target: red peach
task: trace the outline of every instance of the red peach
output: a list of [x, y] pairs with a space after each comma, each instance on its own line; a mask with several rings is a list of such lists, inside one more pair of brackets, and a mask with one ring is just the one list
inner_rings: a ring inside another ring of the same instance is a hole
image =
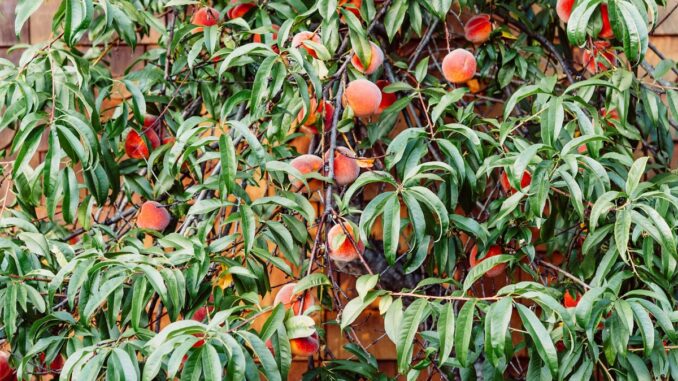
[[[323, 116], [323, 121], [325, 130], [328, 130], [331, 126], [334, 110], [334, 106], [329, 102], [322, 100], [319, 104], [313, 97], [310, 101], [310, 106], [311, 112], [308, 116], [303, 124], [306, 127], [313, 127], [319, 119], [318, 116]], [[296, 123], [299, 124], [307, 114], [303, 107], [297, 115]], [[303, 130], [311, 134], [317, 134], [317, 129], [313, 128]]]
[[[297, 283], [289, 283], [280, 288], [274, 299], [273, 306], [282, 303], [286, 309], [291, 309], [295, 315], [301, 314], [301, 309], [305, 312], [313, 306], [315, 305], [315, 299], [312, 292], [308, 291], [297, 294], [292, 294]], [[302, 297], [303, 299], [303, 308], [302, 305]]]
[[569, 308], [576, 307], [581, 299], [581, 294], [577, 292], [572, 294], [570, 290], [566, 290], [563, 297], [563, 305], [567, 308]]
[[382, 99], [379, 106], [377, 113], [381, 113], [394, 103], [397, 101], [397, 97], [395, 93], [387, 93], [383, 91], [384, 88], [390, 85], [390, 82], [386, 80], [376, 80], [376, 84], [381, 91]]
[[[469, 259], [470, 267], [472, 268], [476, 266], [477, 264], [490, 257], [503, 254], [502, 248], [498, 245], [491, 245], [486, 254], [482, 259], [478, 260], [477, 257], [478, 253], [478, 249], [477, 245], [474, 245], [471, 251]], [[504, 273], [506, 267], [506, 263], [500, 263], [489, 270], [484, 274], [488, 277], [493, 278], [498, 276]]]
[[[500, 181], [501, 186], [506, 193], [511, 194], [516, 192], [516, 189], [512, 187], [508, 178], [506, 171], [503, 171], [501, 176]], [[529, 171], [524, 171], [520, 183], [521, 189], [527, 187], [531, 182], [531, 175]]]
[[355, 79], [357, 80], [351, 81], [345, 90], [344, 100], [353, 111], [356, 117], [367, 117], [377, 113], [382, 100], [381, 91], [377, 85], [366, 79]]
[[[342, 7], [348, 11], [352, 12], [356, 17], [360, 18], [360, 9], [362, 5], [362, 0], [339, 0], [338, 5], [338, 7]], [[342, 15], [340, 20], [344, 21], [344, 19]]]
[[382, 64], [384, 60], [384, 56], [383, 52], [379, 46], [372, 42], [370, 42], [371, 49], [370, 56], [370, 60], [368, 65], [364, 65], [356, 53], [354, 53], [351, 59], [352, 65], [360, 72], [368, 75], [374, 73]]
[[39, 353], [39, 357], [41, 365], [45, 370], [49, 370], [49, 373], [59, 373], [63, 367], [64, 363], [64, 360], [61, 354], [57, 354], [57, 355], [54, 359], [49, 365], [49, 369], [47, 369], [47, 365], [45, 362], [45, 358], [46, 356], [44, 352]]
[[157, 134], [153, 129], [147, 127], [140, 133], [135, 130], [130, 130], [126, 137], [125, 144], [125, 151], [128, 157], [135, 159], [145, 159], [150, 156], [150, 152], [144, 137], [150, 142], [152, 149], [154, 149], [160, 146], [160, 140]]
[[562, 21], [566, 23], [568, 22], [571, 15], [575, 0], [557, 0], [556, 8], [557, 14]]
[[319, 350], [320, 344], [318, 335], [315, 331], [311, 336], [303, 338], [296, 338], [290, 340], [290, 345], [291, 353], [296, 356], [301, 356], [306, 357], [311, 356]]
[[[202, 7], [196, 11], [193, 15], [191, 19], [191, 24], [198, 26], [207, 27], [213, 26], [217, 24], [220, 16], [219, 12], [215, 9], [210, 7]], [[200, 31], [203, 29], [199, 27]]]
[[246, 15], [250, 10], [256, 6], [256, 4], [247, 2], [248, 3], [244, 3], [238, 4], [238, 0], [231, 0], [231, 4], [237, 4], [231, 8], [227, 12], [227, 17], [232, 20], [233, 19], [240, 18]]
[[340, 224], [335, 225], [328, 231], [327, 244], [329, 251], [329, 255], [332, 260], [342, 262], [348, 262], [357, 259], [364, 250], [364, 245], [360, 240], [357, 234], [353, 230], [353, 226], [347, 223], [343, 226], [349, 234], [351, 234], [356, 246], [355, 248], [349, 239], [345, 234]]
[[[305, 154], [293, 159], [290, 163], [290, 165], [299, 171], [303, 176], [312, 172], [320, 172], [323, 167], [324, 163], [323, 159], [315, 155]], [[320, 180], [316, 179], [309, 179], [308, 183], [308, 187], [304, 187], [301, 191], [306, 192], [313, 192], [320, 188], [321, 184]], [[301, 188], [304, 182], [291, 176], [289, 178], [292, 183], [292, 188], [296, 190]]]
[[154, 201], [146, 201], [141, 207], [137, 219], [137, 226], [142, 229], [146, 229], [158, 231], [164, 231], [170, 223], [171, 216], [165, 207], [159, 203]]
[[590, 73], [595, 74], [601, 71], [603, 71], [615, 65], [616, 61], [615, 55], [609, 50], [610, 44], [606, 41], [595, 41], [592, 49], [586, 49], [582, 51], [582, 63]]
[[600, 38], [609, 39], [614, 38], [614, 33], [610, 23], [607, 4], [601, 4], [600, 9], [602, 21], [602, 26], [601, 30], [598, 35]]
[[272, 44], [273, 44], [272, 49], [274, 51], [278, 54], [279, 50], [276, 44], [276, 43], [278, 36], [277, 32], [281, 28], [277, 25], [271, 25], [272, 30], [273, 28], [273, 32], [272, 34], [268, 34], [268, 33], [263, 36], [259, 34], [255, 34], [252, 36], [253, 42], [258, 43], [264, 43], [264, 37], [269, 35], [271, 36]]
[[16, 380], [16, 375], [14, 371], [10, 366], [9, 361], [9, 353], [4, 351], [0, 351], [0, 381], [9, 381]]
[[450, 82], [456, 84], [466, 82], [474, 77], [476, 69], [476, 60], [472, 53], [464, 49], [455, 49], [444, 57], [442, 64], [442, 68], [443, 76]]
[[480, 14], [475, 16], [468, 20], [464, 27], [465, 38], [470, 42], [477, 44], [482, 44], [488, 40], [492, 31], [492, 24], [490, 20], [490, 16], [487, 14]]
[[[360, 173], [360, 168], [355, 158], [356, 157], [355, 153], [346, 147], [336, 147], [334, 161], [334, 178], [337, 185], [344, 186], [353, 183]], [[324, 156], [325, 162], [329, 162], [329, 151], [327, 151]]]
[[[608, 112], [604, 107], [600, 109], [600, 116], [604, 119], [610, 119], [614, 120], [619, 121], [621, 120], [619, 114], [617, 110], [613, 108]], [[608, 121], [608, 125], [612, 125], [612, 123]]]
[[307, 46], [302, 42], [309, 40], [316, 43], [321, 43], [320, 36], [316, 33], [308, 31], [303, 31], [298, 33], [293, 37], [292, 42], [292, 47], [297, 48], [301, 47], [305, 49], [308, 53], [310, 55], [314, 58], [318, 58], [317, 54], [313, 48]]

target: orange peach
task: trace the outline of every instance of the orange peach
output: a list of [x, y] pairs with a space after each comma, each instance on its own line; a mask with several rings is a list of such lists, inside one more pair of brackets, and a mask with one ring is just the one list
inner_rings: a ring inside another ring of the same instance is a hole
[[614, 38], [614, 33], [610, 23], [607, 4], [601, 4], [600, 9], [602, 21], [602, 27], [598, 35], [598, 37], [606, 39], [610, 39]]
[[564, 294], [563, 300], [563, 304], [566, 308], [570, 308], [575, 307], [577, 306], [581, 298], [581, 294], [577, 293], [572, 293], [568, 290], [566, 290]]
[[[501, 186], [506, 193], [511, 194], [516, 192], [516, 189], [512, 187], [508, 178], [506, 171], [503, 171], [501, 176], [500, 181]], [[531, 182], [531, 175], [529, 171], [524, 171], [520, 183], [521, 189], [527, 187]]]
[[563, 22], [567, 23], [571, 15], [575, 0], [557, 0], [556, 11], [558, 16]]
[[397, 95], [394, 93], [387, 93], [382, 90], [390, 84], [390, 82], [386, 80], [376, 80], [376, 84], [381, 91], [382, 99], [379, 106], [378, 111], [379, 115], [381, 113], [394, 103], [397, 101]]
[[[475, 267], [479, 263], [488, 258], [498, 255], [504, 254], [502, 248], [498, 245], [491, 245], [487, 252], [483, 258], [479, 260], [477, 258], [478, 253], [478, 249], [477, 245], [474, 245], [471, 251], [469, 259], [469, 263], [471, 268]], [[492, 278], [496, 277], [504, 273], [506, 267], [506, 263], [501, 263], [488, 270], [485, 274], [485, 276]]]
[[[338, 3], [338, 7], [343, 8], [352, 13], [357, 17], [360, 18], [360, 9], [362, 5], [362, 0], [339, 0]], [[342, 15], [340, 20], [344, 21]]]
[[379, 46], [372, 42], [370, 42], [371, 49], [370, 54], [370, 60], [367, 65], [361, 62], [360, 59], [356, 53], [354, 53], [351, 59], [351, 62], [355, 69], [363, 73], [368, 75], [373, 73], [382, 65], [384, 60], [384, 56], [383, 52]]
[[309, 46], [304, 45], [304, 41], [310, 40], [315, 43], [321, 43], [320, 36], [316, 33], [308, 31], [303, 31], [298, 33], [293, 37], [292, 42], [292, 46], [295, 48], [303, 47], [308, 53], [308, 54], [315, 58], [318, 58], [317, 54], [314, 49]]
[[301, 356], [306, 357], [311, 356], [319, 350], [320, 344], [318, 335], [315, 331], [311, 336], [302, 338], [295, 338], [290, 340], [290, 345], [291, 353], [296, 356]]
[[606, 41], [595, 41], [592, 49], [586, 49], [582, 51], [582, 63], [590, 73], [595, 74], [600, 71], [604, 71], [615, 65], [616, 61], [615, 55], [609, 50], [610, 44]]
[[474, 77], [476, 69], [476, 60], [472, 53], [464, 49], [455, 49], [444, 57], [442, 64], [442, 68], [443, 76], [450, 82], [456, 84], [466, 82]]
[[480, 14], [475, 16], [468, 20], [464, 27], [464, 31], [465, 37], [469, 42], [476, 44], [482, 44], [488, 40], [492, 31], [492, 24], [490, 20], [490, 16], [487, 14]]
[[[286, 309], [291, 309], [295, 315], [301, 314], [302, 307], [304, 312], [305, 312], [313, 306], [315, 305], [315, 299], [311, 291], [303, 292], [299, 294], [293, 294], [294, 287], [296, 286], [296, 283], [289, 283], [280, 288], [274, 299], [273, 306], [282, 303]], [[303, 299], [303, 308], [302, 305], [302, 297]]]
[[233, 19], [240, 18], [246, 15], [251, 9], [256, 7], [256, 4], [247, 2], [238, 4], [238, 0], [231, 0], [231, 4], [237, 4], [231, 8], [227, 11], [227, 15], [228, 19]]
[[327, 239], [328, 241], [327, 245], [329, 250], [329, 256], [332, 260], [342, 262], [348, 262], [356, 259], [364, 252], [364, 245], [360, 240], [357, 234], [353, 230], [353, 226], [345, 222], [344, 227], [349, 234], [351, 234], [356, 246], [354, 247], [349, 238], [345, 234], [340, 224], [335, 225], [329, 230]]
[[353, 111], [356, 117], [367, 117], [377, 113], [382, 100], [381, 91], [377, 85], [366, 79], [357, 79], [350, 82], [345, 91], [344, 100]]
[[[210, 7], [202, 7], [196, 11], [193, 15], [191, 19], [191, 24], [198, 26], [204, 27], [208, 27], [213, 26], [217, 24], [220, 16], [219, 12], [215, 9]], [[201, 32], [202, 28], [195, 28], [200, 30]]]
[[[310, 107], [311, 111], [303, 125], [305, 127], [313, 127], [304, 129], [305, 132], [312, 134], [316, 134], [318, 131], [315, 126], [319, 119], [319, 115], [323, 117], [324, 129], [328, 131], [331, 126], [334, 112], [334, 107], [331, 102], [328, 102], [322, 99], [319, 104], [313, 97], [310, 101]], [[306, 110], [302, 107], [297, 116], [296, 123], [300, 124], [306, 115]]]
[[[290, 163], [290, 165], [299, 171], [303, 176], [312, 172], [319, 172], [322, 170], [324, 163], [323, 159], [315, 155], [305, 154], [293, 159]], [[303, 187], [302, 192], [313, 192], [321, 187], [320, 179], [310, 179], [308, 182], [308, 187]], [[303, 185], [302, 181], [291, 176], [289, 178], [292, 183], [292, 188], [296, 190], [301, 188]]]
[[147, 201], [141, 206], [136, 223], [139, 228], [160, 231], [164, 231], [170, 223], [171, 216], [165, 207], [159, 203], [154, 201]]
[[[355, 153], [346, 147], [336, 147], [334, 159], [334, 178], [337, 185], [344, 186], [353, 183], [360, 173], [360, 168], [355, 158], [356, 157]], [[329, 163], [329, 151], [327, 151], [324, 156], [325, 161]]]
[[135, 130], [130, 130], [125, 139], [125, 151], [128, 157], [135, 159], [146, 159], [151, 155], [146, 140], [151, 144], [152, 150], [160, 146], [160, 140], [156, 132], [149, 127], [145, 127], [143, 131], [140, 133]]

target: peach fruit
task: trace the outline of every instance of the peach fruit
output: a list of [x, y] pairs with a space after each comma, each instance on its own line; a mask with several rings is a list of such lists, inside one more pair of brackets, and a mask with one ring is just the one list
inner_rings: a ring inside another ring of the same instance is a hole
[[64, 357], [59, 353], [49, 365], [49, 368], [44, 360], [46, 356], [44, 352], [39, 353], [39, 358], [42, 368], [49, 371], [49, 373], [59, 373], [64, 365]]
[[[360, 9], [362, 5], [362, 0], [339, 0], [338, 3], [338, 7], [339, 7], [343, 8], [352, 13], [357, 17], [360, 18]], [[343, 16], [341, 16], [342, 22], [343, 20]]]
[[[282, 302], [286, 310], [291, 308], [295, 315], [301, 314], [301, 309], [305, 312], [310, 308], [315, 305], [315, 299], [312, 292], [308, 291], [297, 294], [292, 294], [297, 283], [289, 283], [280, 288], [273, 301], [274, 306]], [[303, 299], [303, 308], [302, 305], [302, 297]]]
[[602, 27], [598, 35], [598, 37], [606, 39], [610, 39], [614, 38], [614, 33], [610, 23], [607, 4], [601, 4], [600, 9], [602, 21]]
[[[191, 24], [198, 26], [204, 27], [208, 27], [213, 26], [217, 24], [220, 16], [219, 12], [215, 9], [210, 7], [202, 7], [196, 11], [193, 15], [191, 19]], [[195, 28], [194, 32], [202, 31], [202, 28]]]
[[476, 60], [472, 53], [464, 49], [456, 49], [446, 55], [443, 60], [442, 65], [442, 72], [445, 79], [454, 84], [463, 83], [473, 78], [476, 70]]
[[246, 15], [250, 10], [256, 6], [256, 4], [247, 2], [238, 4], [238, 0], [231, 0], [231, 4], [237, 4], [231, 8], [227, 11], [227, 15], [228, 19], [233, 19], [240, 18]]
[[[311, 112], [308, 116], [303, 124], [304, 127], [313, 127], [302, 129], [306, 132], [312, 134], [316, 134], [318, 130], [314, 126], [322, 115], [325, 131], [330, 129], [334, 112], [334, 107], [331, 102], [328, 102], [322, 99], [319, 104], [314, 97], [310, 101], [310, 106]], [[296, 123], [300, 124], [306, 115], [306, 110], [302, 107], [297, 116]]]
[[556, 11], [558, 16], [563, 22], [567, 23], [571, 15], [575, 0], [557, 0]]
[[[355, 153], [346, 147], [336, 147], [334, 159], [334, 178], [337, 185], [344, 186], [353, 183], [360, 173], [360, 168], [355, 158], [356, 157]], [[329, 163], [329, 151], [327, 151], [324, 156], [325, 161]]]
[[150, 128], [150, 123], [148, 127], [145, 120], [144, 126], [145, 124], [144, 130], [140, 133], [135, 130], [130, 130], [125, 139], [125, 151], [128, 157], [135, 159], [146, 159], [151, 155], [146, 140], [151, 144], [152, 150], [160, 146], [160, 140], [156, 132]]
[[487, 14], [480, 14], [473, 17], [468, 20], [464, 27], [464, 31], [465, 37], [469, 42], [476, 44], [482, 44], [488, 40], [492, 31], [492, 24], [490, 20], [490, 16]]
[[334, 226], [329, 230], [327, 239], [328, 241], [329, 256], [333, 261], [348, 262], [356, 259], [364, 252], [364, 245], [360, 240], [357, 234], [353, 230], [353, 226], [347, 223], [343, 226], [349, 234], [351, 234], [356, 246], [355, 248], [349, 239], [345, 234], [340, 223]]
[[10, 367], [9, 360], [9, 353], [4, 351], [0, 351], [0, 380], [7, 381], [16, 380], [16, 376], [14, 370]]
[[606, 41], [595, 41], [592, 49], [586, 49], [582, 51], [582, 63], [590, 73], [595, 74], [601, 71], [603, 71], [615, 65], [616, 59], [612, 51], [609, 50], [610, 44]]
[[345, 90], [344, 99], [353, 112], [358, 117], [367, 117], [377, 113], [382, 100], [381, 91], [377, 85], [366, 79], [358, 79], [351, 81]]
[[577, 306], [581, 298], [581, 294], [577, 293], [579, 292], [572, 293], [568, 290], [566, 290], [563, 297], [563, 304], [566, 308], [570, 308], [575, 307]]
[[292, 42], [292, 46], [296, 48], [303, 47], [308, 53], [308, 54], [317, 59], [317, 54], [313, 48], [307, 46], [302, 42], [309, 40], [315, 43], [321, 43], [320, 36], [316, 33], [308, 31], [303, 31], [298, 33], [293, 37]]
[[[303, 176], [312, 172], [320, 172], [324, 165], [323, 159], [315, 155], [305, 154], [293, 159], [290, 163], [290, 165], [299, 171]], [[303, 187], [302, 192], [313, 192], [321, 187], [320, 180], [316, 179], [309, 179], [308, 183], [308, 187]], [[300, 179], [296, 179], [292, 176], [288, 177], [292, 183], [292, 188], [296, 190], [302, 188], [303, 183]]]
[[[473, 268], [479, 263], [486, 259], [494, 256], [503, 254], [502, 248], [498, 245], [494, 245], [490, 246], [486, 254], [482, 259], [478, 260], [477, 257], [478, 253], [478, 249], [477, 245], [474, 245], [471, 251], [469, 259], [470, 267]], [[506, 267], [506, 263], [500, 263], [489, 270], [484, 274], [488, 277], [493, 278], [498, 276], [504, 273]]]
[[280, 27], [277, 25], [272, 24], [271, 27], [273, 29], [273, 33], [268, 33], [263, 36], [259, 34], [255, 34], [252, 36], [253, 42], [258, 43], [265, 43], [264, 39], [266, 35], [267, 36], [270, 35], [273, 44], [272, 49], [274, 52], [279, 53], [279, 50], [276, 44], [276, 43], [278, 36], [277, 32], [279, 31]]
[[170, 223], [171, 216], [165, 207], [159, 203], [154, 201], [146, 201], [141, 207], [136, 222], [138, 227], [142, 229], [146, 229], [158, 231], [164, 231]]
[[382, 65], [384, 60], [384, 56], [383, 52], [379, 46], [372, 42], [370, 42], [371, 49], [370, 54], [370, 59], [369, 64], [366, 65], [360, 61], [360, 59], [356, 53], [354, 53], [351, 59], [351, 62], [355, 69], [363, 73], [368, 75], [373, 73]]
[[[516, 189], [512, 187], [508, 178], [506, 171], [503, 171], [501, 176], [500, 181], [501, 186], [506, 193], [511, 194], [516, 192]], [[520, 183], [521, 189], [527, 187], [531, 182], [531, 175], [529, 171], [524, 171]]]
[[376, 80], [376, 84], [381, 91], [382, 100], [381, 101], [378, 108], [378, 113], [381, 113], [390, 106], [397, 101], [397, 97], [395, 93], [387, 93], [382, 90], [390, 84], [390, 82], [386, 80]]
[[318, 335], [315, 331], [311, 336], [307, 337], [299, 338], [295, 338], [290, 340], [290, 348], [293, 355], [306, 357], [311, 356], [319, 350], [320, 344]]

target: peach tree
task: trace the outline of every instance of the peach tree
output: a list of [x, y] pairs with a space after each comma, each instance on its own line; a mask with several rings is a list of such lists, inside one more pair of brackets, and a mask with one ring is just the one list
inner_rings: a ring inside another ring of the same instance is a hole
[[[31, 45], [17, 44], [18, 62], [0, 59], [0, 129], [10, 140], [2, 152], [3, 202], [0, 221], [0, 380], [49, 376], [65, 380], [229, 380], [288, 379], [294, 357], [308, 358], [304, 379], [391, 379], [369, 349], [379, 341], [392, 342], [398, 373], [410, 379], [614, 379], [629, 380], [678, 379], [678, 336], [675, 329], [678, 264], [678, 177], [671, 168], [678, 111], [676, 84], [666, 80], [678, 68], [649, 42], [664, 0], [554, 0], [489, 2], [476, 0], [321, 0], [317, 1], [63, 0], [53, 16], [51, 39]], [[136, 46], [143, 39], [158, 39], [121, 75], [112, 75], [112, 49], [119, 45]], [[19, 0], [14, 21], [17, 35], [42, 1]], [[382, 316], [371, 343], [356, 333], [368, 314]], [[342, 333], [347, 356], [339, 358], [326, 337], [330, 328]], [[656, 66], [645, 60], [650, 51], [661, 59]]]

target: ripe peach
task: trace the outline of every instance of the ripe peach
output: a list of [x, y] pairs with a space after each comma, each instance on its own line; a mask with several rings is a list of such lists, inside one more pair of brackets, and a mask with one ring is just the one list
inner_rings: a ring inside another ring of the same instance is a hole
[[0, 380], [7, 381], [16, 380], [16, 376], [14, 370], [10, 367], [9, 360], [9, 353], [4, 351], [0, 351]]
[[[360, 9], [362, 5], [362, 0], [339, 0], [338, 3], [338, 7], [343, 8], [352, 13], [357, 17], [360, 18]], [[342, 15], [340, 20], [344, 21]]]
[[575, 0], [557, 0], [556, 9], [558, 17], [564, 22], [567, 23], [571, 15]]
[[171, 216], [165, 207], [159, 203], [154, 201], [146, 201], [141, 207], [137, 219], [137, 225], [139, 228], [159, 231], [164, 231], [170, 223]]
[[353, 112], [358, 117], [367, 117], [377, 113], [382, 100], [381, 91], [377, 85], [366, 79], [357, 79], [350, 82], [345, 90], [344, 99]]
[[[500, 179], [500, 183], [505, 193], [511, 194], [516, 192], [516, 189], [512, 187], [508, 178], [506, 171], [503, 171]], [[531, 182], [531, 175], [529, 171], [524, 171], [520, 183], [521, 189], [527, 187]]]
[[[334, 112], [334, 107], [331, 102], [328, 102], [322, 99], [319, 104], [313, 97], [310, 101], [310, 106], [311, 112], [308, 116], [302, 126], [313, 128], [302, 129], [306, 132], [311, 134], [315, 134], [319, 131], [315, 127], [315, 125], [319, 119], [318, 116], [323, 116], [324, 129], [328, 131], [331, 126]], [[296, 123], [299, 125], [306, 115], [306, 110], [302, 107], [297, 116]]]
[[198, 308], [193, 315], [191, 319], [196, 321], [200, 321], [200, 322], [204, 321], [208, 314], [210, 312], [214, 310], [214, 306], [206, 307], [208, 306], [205, 306]]
[[570, 290], [566, 290], [563, 297], [563, 304], [566, 308], [570, 308], [575, 307], [577, 306], [581, 298], [581, 294], [577, 292], [572, 294]]
[[470, 42], [477, 44], [482, 44], [488, 40], [492, 31], [492, 24], [490, 20], [490, 16], [487, 14], [480, 14], [475, 16], [468, 20], [464, 27], [465, 38]]
[[150, 155], [150, 151], [146, 142], [146, 138], [150, 142], [152, 149], [154, 149], [160, 146], [160, 140], [157, 134], [153, 129], [147, 127], [140, 133], [135, 130], [130, 130], [126, 137], [125, 144], [125, 151], [128, 157], [135, 159], [147, 159]]
[[[344, 186], [353, 183], [360, 173], [360, 168], [355, 158], [356, 157], [355, 153], [346, 147], [336, 147], [334, 161], [334, 178], [337, 185]], [[327, 151], [324, 156], [325, 161], [329, 163], [329, 151]]]
[[472, 53], [464, 49], [456, 49], [446, 55], [443, 60], [442, 65], [442, 69], [443, 75], [449, 82], [457, 84], [459, 83], [463, 83], [473, 78], [476, 70], [476, 60]]
[[[324, 165], [324, 161], [318, 156], [309, 154], [305, 154], [293, 159], [290, 163], [291, 166], [298, 170], [301, 174], [305, 175], [314, 172], [320, 172]], [[308, 187], [303, 187], [302, 192], [313, 192], [321, 187], [320, 179], [310, 179], [308, 182]], [[296, 190], [301, 188], [303, 185], [302, 181], [291, 176], [289, 178], [292, 183], [292, 188]]]
[[381, 101], [377, 113], [381, 113], [390, 106], [397, 101], [397, 97], [395, 93], [386, 93], [382, 90], [390, 84], [390, 82], [386, 80], [376, 80], [376, 84], [381, 91], [382, 100]]
[[[482, 259], [478, 260], [477, 257], [478, 253], [478, 249], [477, 245], [474, 245], [471, 251], [469, 259], [470, 267], [472, 268], [476, 266], [477, 264], [490, 257], [503, 254], [502, 248], [498, 245], [491, 245], [486, 254]], [[495, 266], [489, 270], [485, 274], [486, 276], [492, 278], [496, 277], [504, 273], [506, 267], [506, 263], [502, 263]]]
[[265, 43], [264, 38], [269, 35], [271, 36], [272, 44], [273, 44], [272, 49], [274, 52], [279, 53], [279, 50], [276, 44], [276, 43], [278, 36], [277, 31], [279, 31], [280, 26], [276, 25], [271, 25], [271, 29], [272, 28], [274, 32], [271, 34], [267, 34], [263, 36], [259, 34], [255, 34], [252, 36], [253, 42], [258, 43]]
[[306, 357], [311, 356], [319, 350], [320, 344], [318, 335], [315, 331], [311, 336], [303, 338], [296, 338], [290, 340], [290, 345], [291, 353], [296, 356], [302, 356]]
[[[220, 16], [219, 12], [215, 9], [210, 7], [202, 7], [196, 11], [193, 15], [191, 19], [191, 24], [198, 26], [204, 27], [208, 27], [213, 26], [217, 24]], [[193, 31], [202, 31], [202, 28], [197, 28]]]
[[64, 365], [64, 357], [59, 353], [49, 365], [49, 368], [45, 362], [45, 358], [46, 356], [44, 352], [39, 353], [39, 358], [42, 368], [49, 371], [49, 373], [59, 373]]
[[590, 73], [595, 74], [601, 71], [603, 71], [613, 66], [616, 62], [616, 58], [612, 51], [609, 50], [610, 44], [606, 41], [595, 41], [592, 49], [586, 49], [582, 51], [582, 63]]
[[246, 15], [250, 10], [256, 6], [256, 4], [247, 2], [238, 4], [238, 0], [231, 0], [231, 4], [237, 4], [231, 8], [227, 12], [227, 17], [230, 19], [234, 19], [242, 17]]
[[384, 60], [384, 56], [383, 52], [379, 46], [372, 42], [370, 42], [371, 50], [370, 56], [370, 60], [368, 65], [363, 64], [360, 59], [356, 53], [354, 53], [351, 59], [352, 65], [360, 72], [368, 75], [374, 73], [382, 64]]
[[601, 4], [600, 9], [602, 21], [602, 27], [598, 35], [600, 38], [609, 39], [614, 38], [614, 33], [610, 23], [607, 4]]
[[[302, 292], [301, 294], [293, 294], [294, 287], [296, 286], [296, 283], [289, 283], [280, 288], [274, 299], [273, 306], [282, 303], [286, 309], [291, 309], [295, 315], [301, 314], [301, 308], [305, 312], [310, 308], [315, 305], [315, 299], [311, 291]], [[302, 305], [302, 297], [303, 299], [303, 308]]]
[[318, 58], [317, 54], [313, 48], [307, 46], [302, 42], [309, 40], [316, 43], [321, 43], [320, 36], [316, 33], [308, 31], [303, 31], [298, 33], [293, 37], [292, 42], [292, 46], [296, 48], [302, 47], [314, 58]]
[[354, 232], [351, 224], [346, 223], [344, 226], [347, 232], [352, 235], [353, 240], [356, 245], [355, 249], [348, 237], [345, 234], [340, 223], [334, 226], [328, 231], [327, 243], [330, 258], [335, 261], [348, 262], [357, 259], [364, 250], [364, 245], [360, 240], [356, 232]]

